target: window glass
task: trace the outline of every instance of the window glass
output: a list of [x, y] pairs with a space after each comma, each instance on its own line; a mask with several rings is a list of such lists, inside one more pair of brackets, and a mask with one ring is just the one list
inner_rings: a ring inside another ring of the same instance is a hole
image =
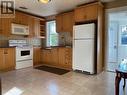
[[127, 45], [127, 25], [123, 25], [122, 27], [121, 25], [121, 44], [123, 45]]
[[47, 47], [54, 46], [58, 46], [58, 33], [56, 31], [56, 22], [54, 21], [50, 21], [46, 23], [47, 29]]

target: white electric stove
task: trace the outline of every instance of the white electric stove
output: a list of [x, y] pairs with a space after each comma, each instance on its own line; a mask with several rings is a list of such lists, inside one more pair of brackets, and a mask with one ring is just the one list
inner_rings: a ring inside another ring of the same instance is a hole
[[29, 45], [28, 45], [26, 40], [9, 40], [9, 46], [16, 46], [16, 69], [19, 69], [33, 66], [33, 47]]

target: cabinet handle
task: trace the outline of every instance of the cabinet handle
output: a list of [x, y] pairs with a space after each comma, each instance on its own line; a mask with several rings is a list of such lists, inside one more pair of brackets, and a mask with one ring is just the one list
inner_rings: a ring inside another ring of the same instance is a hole
[[86, 17], [88, 16], [84, 15], [84, 19], [88, 18]]
[[5, 50], [4, 54], [8, 54], [7, 50], [6, 52]]

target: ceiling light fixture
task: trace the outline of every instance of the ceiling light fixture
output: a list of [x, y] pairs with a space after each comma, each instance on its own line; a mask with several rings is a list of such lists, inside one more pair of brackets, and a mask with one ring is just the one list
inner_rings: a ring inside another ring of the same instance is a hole
[[39, 2], [44, 3], [45, 3], [45, 4], [50, 2], [52, 0], [38, 0]]

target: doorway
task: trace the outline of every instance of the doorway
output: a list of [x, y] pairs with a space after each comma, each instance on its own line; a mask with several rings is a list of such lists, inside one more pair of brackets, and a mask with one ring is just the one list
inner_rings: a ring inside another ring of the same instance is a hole
[[107, 25], [106, 32], [107, 30], [106, 35], [106, 40], [107, 38], [106, 43], [107, 43], [106, 54], [107, 59], [106, 60], [106, 70], [108, 71], [112, 71], [114, 72], [117, 67], [118, 69], [119, 64], [122, 60], [126, 58], [127, 60], [127, 11], [126, 9], [127, 7], [119, 7], [121, 8], [108, 9], [106, 12], [106, 22], [107, 20], [106, 25]]

